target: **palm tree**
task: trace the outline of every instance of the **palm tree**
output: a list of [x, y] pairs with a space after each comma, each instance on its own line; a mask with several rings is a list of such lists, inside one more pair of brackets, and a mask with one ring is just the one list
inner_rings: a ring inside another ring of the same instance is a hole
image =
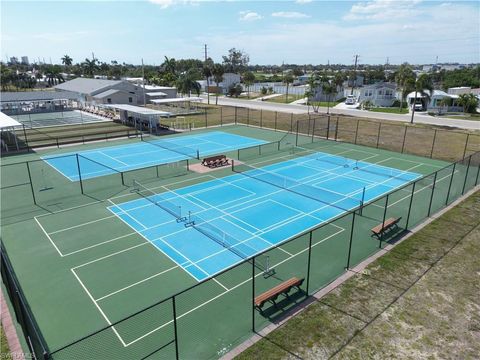
[[248, 71], [243, 74], [243, 80], [247, 88], [248, 98], [250, 98], [250, 86], [254, 83], [255, 79], [255, 75], [250, 71]]
[[335, 84], [334, 84], [329, 81], [324, 81], [322, 84], [322, 90], [325, 95], [327, 95], [327, 114], [329, 114], [329, 109], [331, 97], [331, 95], [335, 94], [336, 90], [336, 88]]
[[201, 87], [199, 83], [197, 82], [195, 69], [190, 69], [190, 70], [182, 74], [181, 74], [176, 83], [178, 89], [180, 93], [187, 94], [190, 96], [192, 91], [193, 91], [199, 95], [200, 93]]
[[64, 82], [64, 80], [63, 76], [60, 72], [59, 65], [54, 65], [56, 66], [49, 66], [45, 69], [46, 73], [45, 71], [46, 80], [49, 86], [51, 86]]
[[400, 108], [401, 110], [403, 106], [403, 102], [405, 99], [406, 95], [409, 92], [407, 88], [412, 79], [415, 79], [415, 75], [411, 66], [406, 63], [403, 63], [399, 68], [395, 75], [395, 80], [397, 84], [397, 85], [401, 92], [400, 101]]
[[87, 58], [86, 58], [83, 64], [84, 74], [90, 77], [94, 77], [95, 72], [99, 69], [99, 67], [97, 63], [99, 61], [95, 58], [94, 58], [91, 60]]
[[219, 85], [223, 80], [223, 76], [225, 71], [223, 65], [221, 64], [215, 64], [212, 69], [212, 73], [216, 84], [216, 105], [218, 105], [218, 98], [219, 92], [218, 94]]
[[210, 88], [209, 90], [210, 84], [210, 79], [212, 75], [212, 72], [213, 62], [210, 58], [205, 61], [205, 62], [202, 69], [203, 76], [206, 78], [207, 86], [207, 103], [210, 104]]
[[478, 101], [477, 97], [473, 94], [469, 93], [471, 94], [463, 94], [459, 95], [459, 97], [457, 101], [458, 104], [463, 107], [464, 114], [465, 113], [475, 113], [478, 105]]
[[415, 106], [417, 99], [417, 94], [420, 94], [422, 98], [426, 99], [426, 105], [430, 102], [433, 91], [433, 82], [430, 76], [426, 74], [421, 74], [416, 80], [414, 84], [414, 100], [412, 109], [411, 122], [413, 124], [414, 117], [415, 111]]
[[283, 76], [283, 81], [286, 85], [286, 101], [284, 102], [288, 103], [288, 98], [289, 84], [293, 82], [294, 80], [293, 75], [289, 72]]
[[69, 55], [65, 55], [60, 59], [62, 60], [62, 64], [66, 66], [64, 67], [68, 67], [72, 65], [73, 61], [73, 60]]

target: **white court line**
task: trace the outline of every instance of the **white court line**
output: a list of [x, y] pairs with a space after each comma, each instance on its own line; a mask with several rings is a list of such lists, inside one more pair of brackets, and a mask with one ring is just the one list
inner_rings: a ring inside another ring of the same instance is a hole
[[91, 249], [111, 242], [116, 241], [123, 238], [135, 235], [137, 235], [137, 231], [116, 237], [112, 239], [107, 240], [93, 245], [82, 248], [78, 250], [73, 251], [69, 253], [64, 254], [64, 256], [68, 256], [73, 255], [77, 253]]
[[62, 258], [64, 256], [57, 246], [53, 241], [49, 235], [45, 230], [39, 221], [35, 216], [34, 218], [35, 220], [38, 225], [46, 236], [58, 253]]
[[109, 158], [126, 166], [130, 166], [130, 164], [128, 164], [120, 160], [105, 153], [101, 150], [98, 150], [97, 153], [101, 154]]
[[90, 221], [77, 225], [76, 225], [58, 230], [48, 233], [51, 235], [66, 231], [87, 225], [88, 225], [101, 221], [115, 217], [113, 216], [115, 215], [111, 215], [106, 217]]
[[[112, 325], [111, 321], [108, 318], [100, 307], [94, 299], [93, 297], [80, 279], [75, 272], [73, 268], [71, 270], [73, 274], [89, 297], [97, 308], [108, 324], [108, 325]], [[124, 347], [128, 346], [127, 345], [122, 338], [118, 333], [114, 326], [110, 326]]]
[[124, 287], [120, 289], [108, 294], [96, 299], [93, 299], [97, 302], [98, 302], [127, 289], [140, 284], [154, 278], [158, 276], [166, 273], [179, 267], [180, 266], [176, 265], [174, 266], [169, 268], [158, 273], [143, 279], [132, 284]]
[[[114, 207], [120, 210], [121, 214], [125, 215], [131, 219], [142, 227], [146, 230], [149, 228], [143, 224], [133, 217], [127, 212], [123, 209], [117, 205], [113, 203], [110, 199], [107, 199], [113, 206]], [[117, 215], [118, 216], [116, 217], [121, 219], [121, 217], [119, 216], [111, 210], [111, 207], [106, 208], [110, 211], [115, 215]], [[152, 205], [154, 205], [153, 203]]]
[[[177, 320], [197, 310], [202, 307], [232, 291], [245, 284], [251, 281], [250, 276], [249, 279], [245, 280], [226, 291], [215, 296], [210, 299], [178, 316], [177, 315]], [[150, 331], [125, 345], [129, 346], [150, 335], [155, 332], [174, 322], [171, 320], [166, 323]], [[332, 237], [346, 230], [344, 228], [336, 233], [332, 234], [321, 241], [314, 244], [312, 244], [312, 248], [322, 243]], [[272, 266], [273, 267], [277, 267], [285, 262], [290, 260], [291, 258], [287, 258]], [[292, 258], [297, 256], [304, 252], [308, 250], [308, 248], [304, 249], [292, 256]], [[257, 277], [264, 275], [260, 273], [254, 276]]]

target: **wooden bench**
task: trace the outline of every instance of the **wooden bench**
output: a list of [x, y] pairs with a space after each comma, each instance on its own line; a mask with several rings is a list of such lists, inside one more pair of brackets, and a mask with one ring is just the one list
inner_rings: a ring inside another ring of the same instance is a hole
[[375, 237], [380, 238], [381, 236], [389, 231], [398, 227], [398, 224], [401, 219], [401, 217], [397, 218], [390, 218], [386, 220], [382, 223], [378, 225], [371, 229], [372, 233], [373, 233], [372, 236], [377, 236]]
[[224, 166], [229, 164], [228, 160], [225, 155], [216, 155], [218, 156], [207, 157], [209, 158], [204, 158], [201, 164], [208, 167], [213, 168], [221, 166]]
[[276, 307], [276, 300], [280, 294], [285, 294], [288, 298], [288, 294], [293, 287], [296, 287], [299, 291], [304, 279], [304, 278], [299, 279], [295, 277], [290, 279], [255, 297], [255, 305], [260, 311], [265, 303], [269, 301], [273, 303]]

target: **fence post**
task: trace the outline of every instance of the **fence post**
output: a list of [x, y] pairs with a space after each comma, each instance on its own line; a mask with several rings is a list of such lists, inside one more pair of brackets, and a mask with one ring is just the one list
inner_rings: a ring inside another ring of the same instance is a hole
[[463, 157], [461, 158], [465, 158], [467, 149], [468, 147], [468, 143], [470, 134], [468, 132], [467, 137], [465, 143], [464, 151], [463, 153]]
[[405, 125], [405, 128], [403, 140], [401, 153], [404, 153], [404, 149], [406, 141], [406, 137], [408, 126], [409, 125]]
[[465, 178], [462, 190], [462, 195], [464, 195], [467, 181], [468, 177], [469, 169], [471, 161], [471, 159], [472, 155], [471, 154], [468, 160], [467, 169], [465, 176]]
[[330, 115], [327, 115], [327, 132], [326, 136], [327, 140], [329, 139], [330, 127]]
[[237, 107], [236, 106], [234, 107], [235, 111], [234, 112], [235, 124], [237, 124]]
[[435, 128], [434, 134], [431, 150], [430, 154], [430, 158], [434, 157], [433, 156], [433, 154], [435, 146], [436, 138], [437, 134], [437, 130]]
[[76, 155], [77, 167], [79, 176], [79, 180], [81, 192], [81, 194], [84, 194], [84, 192], [82, 180], [80, 166], [79, 161], [79, 157], [78, 153], [74, 154]]
[[457, 163], [454, 163], [453, 169], [452, 171], [452, 175], [450, 180], [447, 194], [446, 201], [445, 205], [448, 205], [448, 202], [450, 194], [452, 184], [454, 176], [455, 176], [455, 172]]
[[274, 126], [274, 130], [277, 131], [277, 113], [278, 115], [277, 111], [275, 111], [275, 115]]
[[306, 293], [307, 297], [309, 294], [309, 282], [310, 276], [311, 260], [312, 242], [312, 235], [313, 231], [310, 231], [309, 236], [309, 248], [308, 255], [307, 274]]
[[253, 257], [252, 260], [252, 297], [251, 301], [252, 309], [252, 332], [255, 332], [255, 257]]
[[[480, 162], [479, 164], [476, 177], [475, 186], [478, 185], [479, 178], [480, 174]], [[480, 155], [480, 153], [477, 153], [477, 155]]]
[[208, 121], [207, 108], [204, 108], [205, 124], [205, 128], [208, 128]]
[[[28, 145], [28, 140], [26, 132], [25, 126], [26, 125], [22, 124], [24, 136], [25, 138], [25, 143], [27, 147], [27, 152], [31, 151], [30, 150], [29, 143]], [[29, 115], [30, 117], [30, 114]]]
[[291, 114], [290, 118], [291, 116], [290, 123], [291, 123], [290, 126], [290, 131], [293, 131], [293, 113], [291, 113]]
[[435, 191], [436, 181], [438, 173], [438, 172], [439, 171], [435, 172], [432, 187], [432, 191], [430, 199], [428, 213], [427, 217], [430, 217], [431, 212], [431, 208], [433, 200], [434, 193]]
[[346, 270], [348, 270], [350, 268], [350, 264], [351, 252], [352, 244], [355, 222], [355, 215], [356, 217], [355, 210], [352, 214], [352, 220], [351, 231], [350, 235], [349, 246], [347, 262]]
[[298, 138], [299, 128], [298, 130], [299, 124], [297, 120], [296, 127], [296, 142], [295, 146], [298, 146]]
[[249, 126], [250, 120], [250, 112], [248, 107], [247, 109], [247, 126]]
[[261, 108], [260, 113], [260, 128], [263, 128], [263, 111]]
[[27, 161], [26, 163], [28, 175], [29, 177], [29, 181], [32, 194], [34, 204], [37, 205], [36, 198], [34, 192], [34, 190], [32, 180], [30, 168], [29, 166], [29, 162]]
[[175, 347], [176, 360], [180, 359], [179, 358], [178, 343], [177, 322], [176, 309], [176, 305], [175, 296], [173, 296], [172, 299], [173, 317], [174, 329]]
[[418, 182], [414, 182], [412, 188], [412, 192], [409, 204], [408, 212], [407, 217], [405, 228], [407, 231], [408, 229], [409, 221], [410, 219], [411, 211], [413, 200], [415, 194], [415, 190], [416, 184]]
[[357, 119], [357, 122], [355, 134], [354, 144], [357, 144], [357, 140], [358, 134], [359, 124], [360, 120]]
[[379, 145], [380, 138], [381, 128], [382, 123], [380, 122], [379, 124], [377, 136], [376, 148], [378, 149]]
[[315, 128], [316, 122], [316, 118], [314, 118], [313, 121], [312, 136], [312, 143], [314, 142]]
[[335, 131], [334, 140], [337, 141], [338, 139], [338, 130], [339, 120], [339, 116], [337, 116], [336, 126], [335, 127]]
[[[386, 197], [384, 212], [383, 214], [382, 227], [386, 220], [386, 218], [388, 207], [389, 194], [387, 194]], [[384, 233], [382, 230], [379, 243], [379, 248], [381, 248], [382, 240], [383, 242]]]
[[220, 121], [222, 127], [223, 125], [223, 107], [220, 107]]

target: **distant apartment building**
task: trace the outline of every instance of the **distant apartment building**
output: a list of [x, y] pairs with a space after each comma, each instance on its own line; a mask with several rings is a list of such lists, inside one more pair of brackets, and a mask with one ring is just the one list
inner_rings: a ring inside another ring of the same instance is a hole
[[29, 65], [29, 61], [28, 56], [22, 56], [21, 59], [21, 63], [24, 65]]

